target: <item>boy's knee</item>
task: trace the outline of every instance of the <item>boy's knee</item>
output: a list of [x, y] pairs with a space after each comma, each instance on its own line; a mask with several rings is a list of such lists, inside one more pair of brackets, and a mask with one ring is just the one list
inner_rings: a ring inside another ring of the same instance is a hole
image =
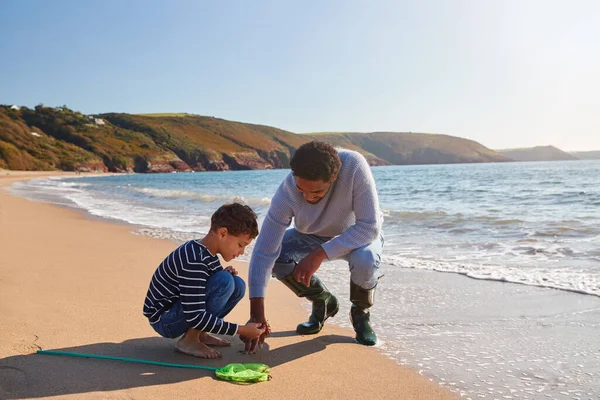
[[224, 288], [230, 288], [232, 291], [235, 287], [234, 276], [229, 272], [225, 270], [222, 270], [213, 275], [213, 279], [216, 279], [216, 282], [219, 287]]
[[234, 292], [237, 296], [241, 298], [245, 295], [246, 289], [246, 284], [244, 280], [238, 276], [232, 276], [234, 284]]

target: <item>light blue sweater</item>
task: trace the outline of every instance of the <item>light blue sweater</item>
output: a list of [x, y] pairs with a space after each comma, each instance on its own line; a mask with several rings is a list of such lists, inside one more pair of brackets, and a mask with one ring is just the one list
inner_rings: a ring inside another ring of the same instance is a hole
[[265, 292], [273, 266], [280, 253], [283, 236], [293, 219], [296, 230], [302, 233], [333, 238], [322, 245], [330, 261], [373, 242], [379, 235], [383, 220], [379, 206], [375, 183], [369, 166], [366, 160], [360, 153], [339, 149], [338, 153], [342, 164], [337, 178], [324, 198], [318, 203], [313, 205], [305, 201], [302, 194], [297, 189], [294, 175], [290, 172], [281, 184], [272, 199], [269, 210], [263, 223], [252, 254], [249, 270], [249, 298], [265, 297]]

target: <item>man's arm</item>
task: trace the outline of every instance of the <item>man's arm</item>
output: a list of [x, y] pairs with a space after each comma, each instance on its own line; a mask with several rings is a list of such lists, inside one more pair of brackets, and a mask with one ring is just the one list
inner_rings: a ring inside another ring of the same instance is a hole
[[268, 212], [262, 225], [254, 247], [249, 266], [249, 298], [264, 297], [269, 278], [275, 262], [280, 253], [282, 240], [286, 229], [290, 226], [293, 216], [293, 212], [287, 191], [286, 182], [290, 179], [289, 175], [282, 183], [273, 197]]
[[290, 226], [293, 215], [291, 204], [286, 192], [286, 180], [291, 179], [289, 174], [271, 200], [271, 205], [262, 226], [254, 248], [249, 268], [250, 321], [261, 323], [265, 328], [265, 333], [257, 340], [251, 340], [245, 336], [241, 336], [247, 352], [254, 352], [257, 345], [261, 345], [270, 334], [271, 330], [265, 315], [264, 301], [267, 284], [275, 261], [280, 253], [282, 240], [286, 229]]
[[379, 205], [375, 182], [368, 164], [364, 157], [360, 156], [354, 159], [357, 164], [356, 171], [353, 178], [353, 190], [352, 194], [353, 202], [353, 206], [356, 218], [355, 224], [350, 227], [344, 232], [325, 243], [322, 246], [326, 253], [329, 260], [334, 259], [344, 255], [355, 249], [362, 247], [376, 240], [380, 233], [382, 221]]

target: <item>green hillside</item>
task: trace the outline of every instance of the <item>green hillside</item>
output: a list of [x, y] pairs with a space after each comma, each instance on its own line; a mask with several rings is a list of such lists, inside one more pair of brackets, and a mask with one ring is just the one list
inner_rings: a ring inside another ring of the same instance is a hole
[[507, 161], [504, 157], [473, 141], [444, 135], [381, 132], [369, 133], [331, 133], [300, 135], [272, 127], [231, 121], [212, 117], [177, 113], [137, 115], [116, 113], [87, 116], [66, 107], [45, 107], [41, 105], [31, 109], [24, 107], [17, 110], [0, 105], [0, 168], [16, 170], [65, 170], [127, 172], [157, 172], [288, 168], [291, 155], [302, 144], [316, 138], [343, 147], [358, 151], [365, 155], [371, 165], [451, 163]]
[[190, 115], [182, 116], [152, 116], [121, 114], [103, 114], [102, 117], [114, 125], [142, 133], [149, 137], [159, 146], [170, 149], [184, 162], [195, 170], [254, 169], [287, 168], [292, 152], [308, 139], [280, 129], [264, 126], [229, 121], [212, 117]]
[[410, 133], [375, 132], [371, 133], [323, 133], [307, 135], [312, 138], [329, 142], [337, 146], [356, 149], [360, 149], [371, 163], [383, 165], [387, 164], [396, 165], [419, 164], [473, 163], [482, 162], [497, 162], [510, 161], [509, 159], [473, 141], [446, 135], [434, 134]]

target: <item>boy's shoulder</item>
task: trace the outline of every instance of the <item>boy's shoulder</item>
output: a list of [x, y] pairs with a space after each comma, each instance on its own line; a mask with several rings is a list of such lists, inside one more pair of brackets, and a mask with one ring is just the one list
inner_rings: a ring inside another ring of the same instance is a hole
[[187, 245], [191, 246], [191, 247], [197, 254], [202, 256], [202, 258], [212, 258], [217, 256], [213, 255], [202, 242], [201, 239], [193, 239], [186, 243]]
[[170, 254], [176, 257], [178, 255], [184, 259], [186, 259], [181, 261], [195, 262], [193, 263], [202, 262], [214, 262], [214, 260], [219, 258], [215, 255], [211, 254], [204, 244], [202, 244], [201, 239], [192, 239], [182, 244]]

